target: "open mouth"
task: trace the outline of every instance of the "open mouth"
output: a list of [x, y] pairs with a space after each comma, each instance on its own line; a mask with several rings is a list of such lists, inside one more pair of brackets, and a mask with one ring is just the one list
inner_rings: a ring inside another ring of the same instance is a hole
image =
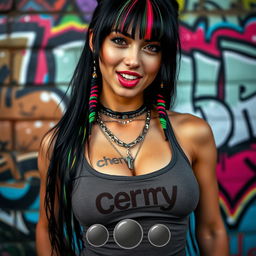
[[118, 72], [116, 72], [117, 74], [118, 80], [121, 85], [127, 88], [135, 87], [139, 82], [142, 77], [141, 76], [137, 76], [129, 74], [122, 73]]
[[134, 80], [140, 78], [137, 76], [129, 75], [127, 74], [119, 73], [122, 77], [128, 80]]

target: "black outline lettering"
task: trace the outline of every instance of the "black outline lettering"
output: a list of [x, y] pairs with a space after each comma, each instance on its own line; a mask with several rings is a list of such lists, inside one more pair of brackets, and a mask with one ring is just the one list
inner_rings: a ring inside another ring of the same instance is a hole
[[141, 190], [139, 188], [138, 190], [132, 191], [130, 191], [131, 199], [132, 203], [132, 207], [137, 207], [136, 195], [139, 194], [141, 194]]
[[160, 209], [166, 211], [166, 210], [170, 210], [174, 207], [177, 197], [177, 187], [176, 185], [172, 187], [172, 196], [170, 200], [170, 198], [164, 187], [162, 187], [162, 193], [165, 199], [169, 204], [169, 206], [167, 207], [163, 207], [165, 206], [160, 207]]
[[159, 204], [158, 203], [157, 192], [161, 192], [161, 187], [159, 187], [155, 188], [143, 189], [143, 192], [145, 201], [145, 205], [150, 205], [149, 194], [150, 193], [152, 193], [153, 197], [154, 206], [155, 205]]
[[[96, 198], [96, 206], [99, 212], [103, 214], [108, 214], [114, 211], [115, 209], [116, 208], [120, 210], [125, 210], [129, 208], [133, 208], [137, 207], [137, 197], [135, 197], [139, 194], [142, 194], [142, 200], [144, 196], [144, 204], [145, 206], [154, 205], [158, 205], [158, 192], [161, 192], [165, 201], [170, 205], [166, 207], [160, 205], [160, 209], [164, 211], [170, 211], [174, 206], [176, 202], [177, 198], [177, 190], [178, 190], [176, 185], [175, 185], [173, 186], [172, 187], [172, 192], [171, 199], [165, 187], [148, 188], [141, 190], [142, 189], [132, 190], [125, 192], [121, 191], [113, 195], [110, 193], [106, 192], [99, 194]], [[105, 210], [102, 206], [102, 200], [105, 196], [107, 198], [107, 202], [109, 202], [109, 208]], [[153, 196], [149, 197], [150, 193]], [[121, 203], [126, 203], [122, 205], [121, 204]], [[154, 200], [149, 200], [152, 198]], [[115, 199], [113, 200], [111, 202], [111, 199]], [[143, 195], [142, 193], [143, 190]]]
[[[120, 203], [125, 202], [131, 201], [130, 200], [130, 199], [129, 195], [125, 192], [120, 192], [116, 194], [115, 197], [114, 201], [116, 208], [120, 210], [124, 210], [128, 208], [129, 208], [130, 204], [130, 203], [125, 204], [124, 206], [121, 206]], [[124, 196], [124, 198], [122, 199], [119, 198], [122, 196]]]
[[110, 205], [110, 208], [106, 210], [107, 209], [103, 209], [101, 203], [101, 199], [104, 197], [108, 197], [109, 199], [113, 199], [113, 196], [109, 193], [106, 192], [99, 194], [96, 199], [96, 206], [99, 212], [102, 212], [100, 213], [106, 214], [111, 213], [114, 209], [114, 205]]

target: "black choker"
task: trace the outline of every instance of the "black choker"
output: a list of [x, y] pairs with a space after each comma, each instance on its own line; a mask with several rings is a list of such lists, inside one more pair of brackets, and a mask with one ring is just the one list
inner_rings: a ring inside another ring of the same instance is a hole
[[147, 110], [147, 106], [143, 104], [139, 109], [132, 111], [124, 112], [120, 112], [114, 111], [108, 108], [107, 108], [100, 104], [100, 113], [101, 113], [115, 119], [127, 119], [134, 118], [142, 114]]

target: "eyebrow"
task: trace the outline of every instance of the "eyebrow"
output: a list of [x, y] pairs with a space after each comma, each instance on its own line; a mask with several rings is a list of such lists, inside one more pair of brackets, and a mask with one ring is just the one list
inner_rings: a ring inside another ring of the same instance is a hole
[[[111, 32], [115, 32], [125, 35], [126, 37], [130, 37], [128, 38], [134, 39], [134, 37], [132, 37], [132, 35], [124, 31], [122, 31], [118, 29], [114, 29], [112, 30], [111, 31]], [[154, 39], [156, 40], [152, 39], [143, 40], [146, 42], [159, 42], [161, 41]]]

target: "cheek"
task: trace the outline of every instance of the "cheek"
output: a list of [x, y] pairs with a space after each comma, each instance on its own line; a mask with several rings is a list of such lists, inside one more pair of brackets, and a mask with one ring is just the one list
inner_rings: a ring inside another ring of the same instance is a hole
[[155, 75], [157, 74], [160, 68], [161, 63], [161, 59], [160, 57], [158, 58], [147, 58], [146, 62], [145, 60], [145, 66], [144, 64], [145, 70], [148, 74]]
[[101, 55], [101, 59], [102, 63], [109, 65], [114, 65], [118, 63], [120, 59], [119, 54], [118, 55], [116, 49], [113, 48], [106, 45], [102, 49]]

